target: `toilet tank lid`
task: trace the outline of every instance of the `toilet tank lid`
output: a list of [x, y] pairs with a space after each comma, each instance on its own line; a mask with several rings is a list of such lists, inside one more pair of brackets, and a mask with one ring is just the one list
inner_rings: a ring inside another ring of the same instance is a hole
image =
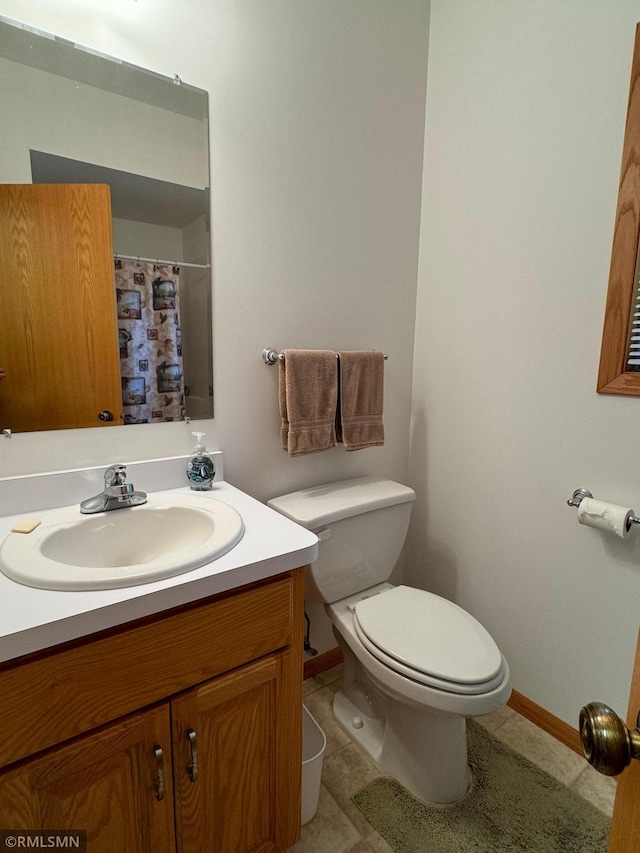
[[267, 505], [301, 525], [309, 529], [316, 530], [335, 521], [378, 509], [415, 500], [416, 496], [414, 490], [391, 480], [372, 477], [360, 477], [316, 486], [294, 492], [268, 500]]

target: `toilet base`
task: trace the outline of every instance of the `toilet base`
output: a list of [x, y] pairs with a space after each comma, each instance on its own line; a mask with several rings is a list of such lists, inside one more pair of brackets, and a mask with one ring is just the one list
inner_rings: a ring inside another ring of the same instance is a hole
[[349, 696], [343, 689], [334, 696], [334, 717], [350, 738], [362, 747], [382, 773], [395, 776], [412, 794], [429, 803], [442, 805], [455, 803], [464, 797], [471, 782], [471, 772], [467, 763], [466, 722], [463, 716], [428, 710], [413, 703], [405, 704], [394, 700], [384, 701], [384, 708], [380, 708], [374, 694], [360, 686]]

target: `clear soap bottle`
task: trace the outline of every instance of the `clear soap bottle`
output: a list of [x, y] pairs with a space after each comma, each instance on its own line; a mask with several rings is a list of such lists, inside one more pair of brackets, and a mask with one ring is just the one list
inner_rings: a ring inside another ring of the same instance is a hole
[[192, 433], [196, 440], [196, 444], [192, 455], [187, 465], [187, 476], [192, 490], [201, 491], [211, 490], [215, 474], [215, 465], [212, 456], [206, 449], [204, 439], [206, 433], [198, 432]]

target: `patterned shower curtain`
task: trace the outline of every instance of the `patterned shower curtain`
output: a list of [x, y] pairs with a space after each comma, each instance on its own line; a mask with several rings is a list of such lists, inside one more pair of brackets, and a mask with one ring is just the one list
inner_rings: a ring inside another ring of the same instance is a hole
[[185, 415], [179, 291], [179, 268], [167, 265], [116, 259], [115, 274], [124, 420], [125, 424], [160, 422], [183, 420]]

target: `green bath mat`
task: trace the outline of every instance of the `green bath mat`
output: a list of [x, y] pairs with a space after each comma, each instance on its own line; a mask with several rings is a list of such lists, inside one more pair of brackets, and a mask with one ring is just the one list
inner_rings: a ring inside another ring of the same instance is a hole
[[411, 794], [393, 777], [379, 777], [353, 796], [353, 800], [368, 820], [386, 840], [396, 853], [606, 853], [610, 824], [608, 817], [546, 773], [493, 737], [481, 725], [468, 721], [469, 761], [473, 770], [473, 784], [462, 802], [447, 807], [429, 806]]

